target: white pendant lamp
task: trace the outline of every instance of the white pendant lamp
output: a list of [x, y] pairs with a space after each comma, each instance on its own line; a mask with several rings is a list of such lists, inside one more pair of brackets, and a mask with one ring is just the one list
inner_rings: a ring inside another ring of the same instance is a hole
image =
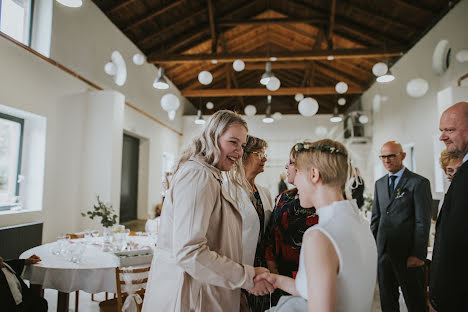
[[337, 101], [340, 106], [344, 106], [346, 103], [346, 99], [344, 98], [339, 98], [338, 101]]
[[282, 114], [280, 112], [276, 112], [271, 116], [276, 120], [280, 120], [282, 118]]
[[138, 66], [140, 66], [144, 64], [146, 60], [145, 56], [139, 53], [137, 53], [133, 55], [132, 59], [134, 64]]
[[315, 115], [318, 112], [319, 106], [318, 102], [314, 99], [310, 97], [306, 97], [299, 102], [298, 109], [299, 113], [303, 116], [308, 117]]
[[395, 78], [396, 77], [392, 74], [390, 68], [387, 73], [384, 75], [380, 76], [376, 78], [376, 81], [380, 83], [385, 83], [393, 81]]
[[305, 96], [301, 93], [297, 93], [294, 98], [296, 102], [300, 102], [304, 97]]
[[406, 86], [406, 92], [412, 97], [416, 98], [424, 96], [427, 92], [429, 88], [428, 82], [425, 80], [421, 78], [417, 78], [409, 81]]
[[383, 75], [387, 73], [388, 69], [387, 63], [379, 62], [375, 64], [372, 69], [373, 74], [378, 77]]
[[335, 123], [340, 122], [342, 121], [342, 117], [338, 114], [338, 107], [335, 106], [333, 115], [332, 116], [330, 119], [331, 122]]
[[194, 122], [196, 123], [194, 124], [201, 125], [205, 124], [206, 121], [203, 118], [202, 113], [200, 109], [198, 109], [197, 113], [197, 117]]
[[82, 5], [82, 0], [55, 0], [59, 3], [65, 6], [74, 8], [81, 7]]
[[367, 124], [369, 120], [368, 116], [366, 115], [360, 115], [358, 119], [361, 124]]
[[126, 65], [125, 61], [122, 56], [118, 51], [113, 51], [111, 55], [111, 61], [107, 63], [104, 67], [104, 71], [109, 75], [113, 77], [114, 81], [118, 86], [122, 86], [125, 84], [127, 76]]
[[198, 76], [198, 79], [200, 83], [204, 85], [208, 85], [212, 82], [213, 78], [212, 74], [208, 71], [201, 71]]
[[257, 111], [255, 106], [253, 105], [247, 105], [246, 107], [245, 105], [244, 112], [246, 116], [253, 116], [255, 115]]
[[233, 69], [238, 72], [239, 72], [243, 71], [245, 67], [245, 63], [241, 60], [235, 60], [233, 63]]
[[337, 93], [342, 94], [346, 93], [348, 89], [348, 85], [344, 82], [341, 81], [336, 84], [335, 89]]
[[315, 130], [315, 134], [319, 137], [325, 137], [327, 135], [328, 131], [326, 127], [322, 126], [318, 126]]
[[169, 88], [169, 84], [168, 83], [164, 77], [164, 69], [161, 65], [158, 70], [158, 73], [154, 82], [153, 83], [153, 87], [160, 90], [164, 90]]
[[271, 70], [271, 62], [266, 62], [266, 70], [263, 74], [260, 81], [261, 84], [266, 86], [267, 85], [270, 78], [274, 77], [274, 76]]
[[277, 77], [274, 76], [269, 79], [267, 85], [266, 83], [266, 88], [271, 91], [275, 91], [279, 89], [281, 84], [280, 81]]
[[175, 95], [171, 93], [166, 93], [161, 99], [161, 106], [164, 110], [168, 112], [169, 119], [172, 120], [174, 119], [176, 112], [180, 105], [180, 101], [178, 97]]
[[207, 102], [206, 104], [206, 108], [210, 110], [214, 108], [214, 104], [211, 102]]
[[266, 114], [262, 121], [265, 123], [273, 123], [274, 121], [274, 120], [271, 115], [271, 104], [268, 104], [267, 108], [266, 109]]

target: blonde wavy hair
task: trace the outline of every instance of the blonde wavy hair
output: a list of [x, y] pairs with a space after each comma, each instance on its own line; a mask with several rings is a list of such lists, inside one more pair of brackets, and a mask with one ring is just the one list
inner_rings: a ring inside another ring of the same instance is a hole
[[[210, 165], [215, 166], [219, 163], [221, 154], [218, 144], [218, 139], [231, 125], [236, 124], [242, 125], [248, 132], [248, 126], [244, 119], [237, 113], [227, 110], [219, 110], [210, 117], [204, 129], [200, 135], [193, 140], [189, 147], [184, 150], [175, 164], [173, 173], [177, 172], [181, 165], [192, 157], [196, 157]], [[234, 183], [243, 186], [245, 182], [245, 175], [242, 174], [243, 170], [241, 160], [238, 160], [227, 174]]]
[[307, 171], [313, 167], [317, 168], [319, 170], [321, 179], [323, 184], [332, 186], [337, 188], [344, 192], [351, 177], [351, 167], [349, 161], [348, 152], [345, 146], [339, 142], [328, 139], [325, 139], [314, 142], [309, 142], [299, 143], [295, 145], [296, 159], [296, 167], [301, 171], [305, 170]]
[[456, 160], [461, 160], [462, 158], [456, 155], [449, 153], [446, 149], [444, 150], [443, 150], [440, 156], [440, 163], [443, 170], [446, 175], [447, 173], [447, 167], [451, 161]]

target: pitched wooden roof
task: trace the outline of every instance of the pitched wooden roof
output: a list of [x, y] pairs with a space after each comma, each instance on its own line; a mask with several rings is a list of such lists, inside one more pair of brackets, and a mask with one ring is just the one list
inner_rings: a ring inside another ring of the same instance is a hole
[[[195, 107], [201, 107], [206, 115], [223, 108], [242, 111], [245, 106], [251, 104], [256, 105], [258, 113], [264, 113], [267, 105], [266, 94], [272, 94], [272, 112], [278, 111], [284, 114], [297, 113], [297, 104], [294, 99], [294, 94], [299, 92], [313, 96], [320, 103], [319, 113], [331, 113], [340, 95], [333, 90], [338, 81], [345, 81], [350, 88], [346, 94], [347, 104], [339, 107], [342, 112], [375, 82], [371, 67], [378, 61], [386, 61], [391, 64], [412, 46], [458, 1], [430, 0], [219, 0], [92, 0], [115, 25], [144, 52], [148, 61], [164, 68], [166, 76], [176, 85]], [[281, 82], [281, 88], [274, 92], [269, 91], [258, 81], [265, 70], [265, 64], [273, 56], [277, 61], [272, 62], [272, 70]], [[213, 82], [208, 86], [200, 85], [197, 76], [204, 69], [213, 74]], [[242, 59], [246, 65], [242, 72], [233, 71], [231, 62], [236, 59]], [[214, 110], [207, 110], [204, 104], [209, 101], [214, 102]]]

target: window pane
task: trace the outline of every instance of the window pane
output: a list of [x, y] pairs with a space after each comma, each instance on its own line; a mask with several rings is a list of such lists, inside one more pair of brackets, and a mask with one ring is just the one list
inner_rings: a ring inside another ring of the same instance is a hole
[[17, 122], [2, 118], [0, 118], [0, 206], [9, 205], [15, 203], [18, 192], [17, 186], [18, 174], [18, 168], [20, 152], [21, 132], [21, 124]]
[[29, 32], [30, 0], [0, 0], [1, 5], [0, 26], [0, 31], [21, 42], [28, 45], [29, 37]]

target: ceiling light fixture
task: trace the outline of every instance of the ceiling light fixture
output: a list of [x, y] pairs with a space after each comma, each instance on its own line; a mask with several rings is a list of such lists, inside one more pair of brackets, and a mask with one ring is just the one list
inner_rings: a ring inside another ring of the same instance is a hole
[[198, 109], [197, 113], [197, 117], [194, 122], [198, 125], [202, 125], [206, 123], [206, 122], [203, 118], [201, 109]]
[[344, 106], [346, 103], [346, 99], [344, 98], [340, 98], [338, 99], [338, 103], [340, 106]]
[[387, 73], [384, 75], [380, 76], [376, 78], [376, 81], [380, 83], [385, 83], [393, 81], [395, 78], [396, 77], [392, 74], [390, 68]]
[[137, 54], [134, 54], [132, 59], [134, 64], [140, 66], [144, 64], [146, 60], [145, 56], [139, 53], [135, 53]]
[[164, 77], [164, 69], [161, 65], [161, 67], [159, 67], [157, 76], [153, 84], [153, 87], [160, 90], [164, 90], [169, 88], [169, 84], [168, 83]]
[[386, 74], [388, 70], [388, 67], [386, 63], [382, 62], [379, 62], [373, 65], [375, 66], [372, 67], [372, 71], [375, 76], [379, 77]]
[[255, 115], [257, 111], [255, 106], [253, 105], [247, 105], [246, 107], [245, 105], [244, 112], [246, 116], [253, 116]]
[[327, 60], [334, 60], [334, 56], [330, 55], [331, 56], [327, 56]]
[[82, 0], [56, 0], [56, 1], [65, 6], [74, 8], [81, 7], [82, 5]]
[[274, 120], [271, 115], [271, 95], [268, 95], [267, 97], [267, 101], [268, 105], [266, 109], [266, 114], [262, 121], [265, 123], [273, 123], [274, 121]]
[[319, 107], [318, 101], [313, 98], [309, 97], [306, 97], [299, 102], [298, 109], [299, 113], [303, 116], [308, 117], [315, 115], [318, 111]]
[[166, 93], [161, 99], [161, 106], [164, 110], [168, 112], [168, 116], [170, 120], [174, 120], [176, 114], [176, 110], [178, 109], [180, 105], [180, 101], [178, 97], [175, 95], [171, 93]]
[[243, 71], [245, 67], [245, 63], [241, 60], [235, 60], [233, 63], [233, 69], [238, 72], [239, 72]]
[[271, 78], [275, 76], [274, 75], [271, 70], [271, 62], [266, 62], [266, 70], [263, 74], [260, 81], [261, 84], [266, 86]]
[[214, 104], [211, 102], [207, 102], [206, 104], [206, 108], [210, 110], [214, 108]]
[[208, 85], [212, 82], [213, 78], [212, 74], [208, 71], [201, 71], [198, 76], [198, 79], [200, 83], [204, 85]]
[[342, 121], [342, 117], [338, 114], [338, 107], [336, 106], [335, 105], [334, 110], [332, 117], [330, 119], [331, 122], [335, 123], [340, 122]]
[[335, 89], [337, 93], [342, 94], [346, 93], [348, 89], [348, 85], [344, 82], [341, 81], [336, 84]]
[[104, 71], [109, 75], [113, 77], [115, 83], [119, 86], [123, 86], [125, 83], [127, 76], [126, 65], [125, 61], [122, 56], [118, 51], [113, 51], [111, 55], [111, 61], [104, 65]]

